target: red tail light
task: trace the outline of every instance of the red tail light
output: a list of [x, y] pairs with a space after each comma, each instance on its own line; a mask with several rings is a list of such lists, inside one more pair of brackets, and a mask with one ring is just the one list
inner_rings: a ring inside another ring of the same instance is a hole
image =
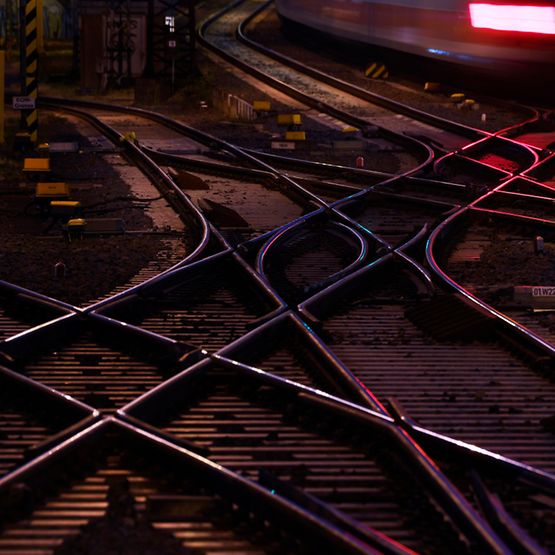
[[472, 26], [476, 28], [485, 28], [497, 30], [535, 33], [546, 34], [555, 34], [555, 6], [511, 5], [470, 3], [469, 7]]

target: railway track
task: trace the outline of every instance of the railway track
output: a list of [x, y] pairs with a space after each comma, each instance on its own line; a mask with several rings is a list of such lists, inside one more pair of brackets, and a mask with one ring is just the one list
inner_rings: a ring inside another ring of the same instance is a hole
[[[542, 108], [486, 96], [476, 90], [466, 91], [464, 85], [450, 85], [441, 81], [438, 94], [422, 93], [422, 83], [431, 68], [424, 69], [424, 75], [411, 69], [406, 77], [391, 75], [389, 80], [364, 78], [362, 69], [368, 65], [367, 53], [358, 56], [350, 49], [344, 49], [322, 37], [315, 36], [294, 25], [285, 25], [285, 33], [281, 32], [279, 20], [271, 2], [262, 3], [239, 26], [237, 32], [239, 39], [250, 47], [287, 65], [306, 71], [318, 79], [352, 92], [356, 95], [430, 126], [423, 125], [421, 137], [431, 139], [432, 127], [454, 132], [470, 139], [489, 134], [500, 137], [512, 138], [537, 150], [549, 149], [553, 142], [553, 119], [549, 104]], [[457, 109], [449, 97], [450, 92], [461, 92], [475, 104], [471, 110]], [[443, 136], [436, 131], [435, 140], [429, 142], [438, 148], [455, 149], [455, 143], [449, 144], [449, 132]], [[403, 75], [407, 69], [398, 68]], [[436, 74], [431, 80], [438, 79]]]
[[[1, 313], [0, 472], [1, 553], [70, 553], [99, 541], [118, 546], [123, 536], [138, 549], [164, 545], [165, 552], [304, 553], [444, 553], [447, 546], [456, 553], [546, 553], [555, 549], [553, 510], [555, 491], [552, 372], [554, 356], [551, 336], [528, 330], [534, 326], [502, 305], [492, 303], [478, 281], [457, 275], [457, 264], [478, 264], [487, 244], [506, 240], [528, 242], [541, 224], [546, 250], [550, 250], [550, 154], [490, 135], [455, 152], [433, 154], [426, 171], [417, 176], [382, 174], [294, 160], [262, 156], [149, 111], [117, 106], [118, 115], [104, 105], [43, 99], [47, 105], [85, 118], [117, 145], [115, 152], [135, 162], [183, 221], [191, 238], [187, 250], [176, 250], [171, 236], [165, 239], [166, 265], [148, 266], [130, 281], [82, 309], [2, 282]], [[137, 122], [139, 117], [165, 127], [163, 133], [144, 123], [145, 139], [120, 140]], [[205, 155], [216, 150], [233, 160], [231, 165]], [[168, 154], [167, 142], [180, 145]], [[490, 179], [482, 189], [476, 179]]]
[[[541, 366], [542, 350], [535, 353], [539, 362], [534, 363], [531, 353], [519, 354], [502, 332], [497, 334], [490, 327], [488, 316], [473, 312], [459, 296], [442, 295], [432, 298], [425, 295], [426, 283], [420, 283], [407, 270], [394, 266], [368, 273], [365, 282], [349, 292], [348, 300], [333, 307], [333, 300], [321, 296], [318, 303], [310, 301], [303, 305], [304, 310], [318, 320], [323, 340], [341, 360], [384, 404], [388, 398], [396, 398], [415, 421], [428, 429], [474, 444], [553, 473], [550, 453], [555, 447], [551, 433], [541, 422], [550, 417], [554, 399], [548, 393], [553, 387]], [[325, 309], [319, 308], [325, 302]]]
[[[358, 534], [365, 533], [367, 542], [374, 530], [413, 549], [426, 551], [443, 550], [447, 540], [453, 548], [465, 552], [468, 547], [453, 537], [453, 521], [438, 520], [436, 509], [427, 503], [435, 497], [434, 490], [444, 480], [440, 475], [428, 482], [416, 478], [427, 462], [418, 459], [400, 436], [383, 434], [389, 427], [375, 413], [364, 416], [330, 398], [268, 376], [264, 376], [221, 358], [218, 364], [202, 363], [181, 376], [174, 384], [159, 388], [124, 410], [127, 418], [148, 420], [170, 435], [193, 442], [206, 449], [211, 459], [272, 487], [300, 503], [334, 516]], [[481, 469], [489, 487], [504, 490], [506, 504], [534, 502], [518, 495], [518, 479], [510, 486], [502, 481], [495, 483], [495, 471]], [[466, 487], [469, 491], [472, 472], [460, 453], [451, 452], [444, 443], [442, 463], [454, 474], [465, 473]], [[178, 401], [174, 396], [185, 385], [191, 395]], [[531, 486], [530, 497], [540, 494], [543, 486]], [[173, 412], [159, 410], [160, 404], [173, 404]], [[473, 515], [472, 507], [459, 498], [460, 506]], [[445, 511], [446, 506], [440, 495], [436, 500]], [[360, 434], [363, 429], [364, 445], [361, 449]]]
[[[539, 286], [550, 287], [552, 280], [549, 260], [552, 247], [552, 220], [548, 218], [551, 200], [518, 193], [497, 193], [489, 196], [472, 211], [459, 231], [444, 264], [445, 271], [470, 292], [518, 322], [523, 318], [523, 324], [553, 345], [553, 338], [549, 305], [543, 307], [533, 303], [533, 299], [518, 299], [517, 288], [524, 286]], [[540, 252], [536, 252], [535, 243], [537, 236], [545, 243]], [[512, 253], [513, 258], [510, 267], [506, 267], [503, 259]]]
[[375, 161], [375, 152], [384, 152], [395, 148], [395, 155], [398, 159], [402, 171], [406, 172], [427, 162], [431, 153], [428, 146], [415, 139], [384, 127], [379, 127], [372, 124], [373, 119], [381, 108], [369, 107], [367, 102], [318, 82], [304, 73], [293, 70], [284, 71], [283, 65], [274, 61], [267, 56], [260, 57], [256, 52], [239, 44], [235, 37], [235, 28], [253, 9], [253, 3], [240, 2], [235, 9], [231, 6], [215, 17], [205, 22], [201, 27], [199, 37], [203, 45], [213, 50], [220, 56], [258, 78], [315, 110], [309, 114], [314, 120], [318, 120], [318, 113], [324, 112], [339, 121], [340, 125], [351, 125], [360, 129], [371, 127], [375, 136], [373, 144], [377, 150], [367, 152], [367, 157]]
[[[237, 27], [238, 38], [251, 48], [285, 65], [308, 75], [320, 81], [349, 93], [374, 105], [378, 105], [388, 109], [397, 114], [396, 119], [402, 114], [405, 134], [407, 126], [422, 124], [422, 129], [413, 131], [413, 136], [426, 137], [429, 143], [447, 150], [456, 150], [462, 146], [466, 149], [476, 150], [476, 146], [468, 144], [468, 139], [474, 139], [477, 144], [494, 142], [487, 147], [489, 151], [494, 150], [500, 139], [512, 136], [523, 138], [512, 146], [520, 148], [526, 143], [526, 137], [535, 137], [530, 144], [532, 149], [545, 147], [536, 131], [545, 131], [546, 126], [540, 110], [511, 103], [504, 103], [504, 109], [520, 113], [520, 119], [487, 133], [478, 126], [473, 127], [467, 124], [454, 121], [455, 117], [441, 117], [392, 98], [397, 92], [392, 86], [389, 95], [370, 92], [368, 84], [353, 83], [353, 75], [344, 79], [338, 79], [323, 68], [317, 68], [301, 62], [295, 57], [285, 55], [248, 37], [248, 26], [270, 6], [272, 2], [252, 2], [248, 9], [252, 12]], [[431, 126], [444, 132], [438, 133], [432, 141]], [[456, 139], [457, 135], [464, 138], [463, 143]], [[246, 3], [240, 2], [239, 5], [244, 6], [246, 11]], [[503, 145], [510, 149], [510, 144]], [[502, 101], [496, 101], [499, 106]], [[378, 117], [375, 121], [381, 121]], [[388, 85], [384, 84], [386, 90]]]

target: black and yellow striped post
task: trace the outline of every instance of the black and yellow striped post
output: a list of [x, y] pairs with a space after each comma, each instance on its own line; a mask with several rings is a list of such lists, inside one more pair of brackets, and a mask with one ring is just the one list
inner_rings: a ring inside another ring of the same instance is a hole
[[389, 75], [387, 68], [383, 63], [378, 62], [374, 62], [369, 64], [365, 71], [365, 76], [374, 79], [388, 79]]
[[[23, 23], [21, 37], [21, 56], [22, 94], [36, 100], [38, 93], [38, 61], [37, 0], [21, 0], [23, 5], [21, 10]], [[35, 108], [22, 111], [22, 121], [24, 129], [28, 134], [30, 140], [33, 145], [37, 144], [38, 136], [38, 116], [36, 106]]]

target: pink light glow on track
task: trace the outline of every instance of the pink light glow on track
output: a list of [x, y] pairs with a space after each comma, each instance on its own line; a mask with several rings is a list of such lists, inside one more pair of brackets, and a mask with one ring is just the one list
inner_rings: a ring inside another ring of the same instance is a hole
[[485, 28], [497, 30], [535, 33], [544, 34], [555, 34], [555, 6], [511, 5], [502, 5], [470, 3], [469, 6], [472, 26], [476, 28]]

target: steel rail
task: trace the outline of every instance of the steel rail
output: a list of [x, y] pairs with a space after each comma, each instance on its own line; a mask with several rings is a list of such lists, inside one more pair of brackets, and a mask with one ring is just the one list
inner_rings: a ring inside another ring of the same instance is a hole
[[[116, 145], [123, 144], [127, 153], [148, 176], [152, 179], [154, 184], [158, 185], [162, 183], [165, 187], [161, 189], [162, 194], [166, 194], [169, 189], [179, 201], [179, 209], [181, 213], [187, 215], [191, 222], [201, 228], [201, 235], [199, 243], [191, 253], [180, 263], [162, 273], [167, 272], [199, 257], [206, 248], [210, 240], [210, 228], [203, 215], [183, 192], [174, 182], [170, 176], [165, 172], [137, 147], [129, 141], [123, 141], [123, 136], [113, 128], [106, 124], [90, 113], [79, 110], [76, 106], [83, 108], [90, 107], [109, 108], [105, 105], [83, 101], [75, 101], [63, 99], [56, 99], [41, 97], [39, 101], [40, 105], [54, 109], [61, 109], [87, 121], [109, 138]], [[84, 311], [93, 311], [104, 305], [108, 299], [104, 299], [85, 308]], [[116, 294], [113, 298], [120, 298], [141, 285], [138, 285], [122, 293]], [[176, 203], [174, 199], [170, 197], [166, 200]], [[185, 207], [187, 212], [182, 211]]]
[[127, 440], [136, 444], [138, 448], [152, 454], [160, 462], [165, 462], [169, 465], [178, 465], [196, 476], [196, 479], [207, 484], [223, 498], [231, 501], [242, 507], [246, 506], [247, 513], [254, 511], [263, 514], [277, 523], [281, 521], [301, 532], [330, 545], [340, 553], [376, 555], [375, 551], [371, 550], [361, 542], [351, 537], [346, 537], [339, 528], [326, 520], [318, 517], [281, 497], [205, 458], [198, 454], [119, 418], [108, 417], [92, 425], [6, 477], [0, 479], [0, 492], [8, 495], [13, 486], [21, 482], [40, 486], [44, 481], [44, 474], [59, 474], [70, 457], [83, 450], [115, 441], [108, 436], [117, 434], [121, 442]]
[[[525, 106], [518, 107], [532, 112], [531, 116], [523, 122], [509, 126], [493, 133], [488, 132], [431, 114], [366, 90], [313, 68], [258, 43], [247, 36], [246, 28], [259, 14], [270, 6], [273, 0], [269, 0], [239, 24], [237, 31], [238, 38], [250, 47], [286, 65], [355, 96], [417, 120], [458, 134], [473, 139], [473, 142], [468, 145], [464, 146], [462, 150], [466, 150], [486, 141], [505, 139], [515, 145], [527, 150], [537, 158], [537, 151], [541, 150], [524, 144], [512, 139], [501, 136], [510, 132], [536, 122], [541, 115], [537, 109]], [[504, 103], [510, 106], [515, 106], [515, 103]]]
[[[371, 231], [337, 209], [342, 206], [375, 190], [379, 191], [380, 186], [386, 186], [396, 181], [396, 176], [389, 174], [379, 174], [386, 179], [382, 182], [363, 189], [355, 188], [346, 191], [342, 189], [348, 196], [333, 202], [329, 206], [337, 216], [353, 228], [374, 240], [391, 249], [383, 240]], [[379, 192], [383, 195], [388, 195], [394, 198], [410, 200], [411, 198], [420, 203], [425, 203], [435, 206], [444, 205], [452, 209], [453, 204], [430, 199], [425, 199], [408, 195], [400, 195], [393, 193]], [[406, 178], [415, 183], [423, 183], [435, 186], [438, 185], [447, 187], [462, 188], [464, 186], [413, 177]], [[260, 171], [233, 167], [231, 171], [232, 175], [242, 175], [267, 177], [269, 175]], [[167, 161], [188, 164], [187, 159], [179, 155], [171, 155], [163, 153], [156, 153], [159, 157]], [[324, 190], [340, 187], [348, 187], [343, 185], [324, 183], [320, 185]], [[219, 166], [215, 168], [213, 164], [208, 164], [209, 169], [225, 172], [225, 169]], [[326, 164], [326, 167], [341, 171], [350, 169]], [[291, 161], [294, 165], [296, 160], [280, 156], [282, 162]], [[194, 161], [194, 166], [200, 168], [205, 167], [203, 162]], [[257, 242], [262, 238], [258, 237], [247, 242]], [[301, 182], [302, 178], [296, 176], [294, 181]], [[272, 236], [277, 230], [268, 233], [268, 238]], [[302, 161], [309, 167], [312, 163], [307, 161]], [[322, 167], [321, 163], [313, 163], [318, 167]], [[357, 174], [362, 170], [354, 170]], [[374, 174], [380, 172], [364, 172]]]
[[[197, 33], [199, 42], [205, 47], [235, 66], [265, 83], [306, 105], [328, 114], [355, 127], [363, 129], [368, 126], [368, 121], [350, 114], [321, 101], [316, 101], [312, 97], [293, 87], [236, 58], [209, 42], [205, 35], [207, 28], [229, 11], [241, 4], [245, 0], [237, 0], [200, 24]], [[379, 127], [381, 134], [390, 140], [418, 152], [424, 159], [418, 166], [398, 175], [407, 176], [417, 173], [429, 165], [434, 157], [433, 151], [428, 145], [417, 139], [390, 131], [384, 128]]]
[[509, 329], [515, 330], [526, 340], [535, 345], [550, 355], [550, 357], [555, 357], [555, 346], [548, 343], [532, 331], [492, 307], [471, 293], [444, 272], [438, 263], [435, 256], [436, 245], [439, 241], [441, 236], [448, 232], [449, 227], [471, 209], [470, 207], [463, 207], [449, 217], [435, 228], [430, 235], [426, 245], [426, 259], [431, 269], [438, 278], [451, 289], [461, 294], [474, 305], [484, 310]]
[[[288, 323], [292, 322], [297, 332], [301, 334], [310, 343], [312, 348], [329, 369], [325, 377], [329, 377], [337, 393], [344, 393], [343, 398], [350, 399], [377, 412], [387, 415], [387, 411], [377, 398], [368, 390], [364, 388], [352, 373], [332, 352], [310, 327], [293, 311], [284, 312], [231, 343], [213, 355], [213, 360], [237, 361], [242, 352], [248, 352], [249, 348], [262, 340], [269, 332], [277, 332]], [[247, 365], [254, 369], [253, 365]]]
[[[221, 146], [239, 157], [243, 156], [243, 151], [235, 146], [199, 131], [162, 115], [141, 109], [107, 105], [88, 101], [71, 101], [70, 105], [132, 113], [151, 119], [179, 132], [183, 133], [207, 144], [212, 144], [216, 141]], [[261, 162], [263, 169], [276, 176], [278, 181], [285, 183], [303, 194], [307, 192], [306, 188], [300, 186], [293, 180], [284, 176], [266, 163]], [[163, 171], [164, 178], [169, 178], [173, 189], [177, 189], [184, 201], [200, 220], [204, 229], [208, 229], [206, 219], [182, 191], [176, 186], [174, 181]], [[339, 211], [334, 210], [334, 214], [350, 226], [375, 240], [384, 243], [370, 231]], [[194, 260], [205, 248], [209, 240], [208, 230], [202, 235], [203, 240], [197, 249], [183, 261], [177, 264], [176, 268], [184, 265], [190, 260]], [[101, 129], [106, 128], [107, 132], [114, 137], [118, 136], [116, 131], [97, 120]], [[105, 299], [87, 308], [94, 311], [107, 303], [109, 299]], [[151, 159], [145, 156], [135, 145], [128, 143], [128, 147], [144, 155], [150, 164], [156, 167]], [[247, 160], [258, 165], [258, 159], [247, 153]], [[385, 185], [396, 180], [399, 176], [395, 176], [381, 183]], [[116, 295], [116, 299], [120, 297], [126, 297], [131, 291], [126, 291]], [[309, 200], [313, 202], [315, 197], [319, 203], [324, 203], [319, 198], [311, 194]], [[44, 102], [59, 103], [59, 99], [48, 99]], [[341, 275], [345, 274], [355, 268], [350, 266]], [[272, 242], [271, 238], [268, 245], [261, 251], [265, 252]], [[225, 238], [220, 239], [226, 244]], [[140, 289], [142, 284], [135, 287]], [[172, 270], [171, 268], [162, 274]], [[212, 229], [213, 235], [216, 230]], [[258, 269], [262, 268], [257, 264]]]
[[2, 280], [0, 280], [0, 291], [8, 292], [11, 295], [30, 300], [40, 306], [47, 308], [49, 307], [59, 311], [64, 311], [71, 312], [80, 310], [79, 308], [63, 301], [58, 300], [54, 298], [25, 288], [16, 284]]
[[400, 410], [392, 411], [397, 423], [409, 432], [412, 437], [430, 451], [442, 451], [451, 452], [464, 459], [464, 463], [470, 465], [477, 462], [499, 471], [507, 471], [541, 488], [545, 488], [551, 492], [555, 492], [555, 475], [492, 451], [480, 447], [461, 440], [455, 439], [424, 427], [416, 423], [407, 414]]
[[[256, 263], [256, 270], [268, 281], [267, 272], [265, 269], [268, 257], [272, 256], [272, 251], [279, 248], [280, 244], [289, 240], [295, 231], [304, 231], [301, 229], [310, 219], [305, 219], [297, 225], [278, 232], [274, 236], [261, 250]], [[365, 259], [369, 251], [367, 242], [362, 235], [355, 230], [342, 223], [330, 221], [329, 224], [342, 228], [345, 232], [350, 233], [358, 243], [359, 253], [357, 257], [343, 269], [325, 278], [324, 283], [328, 283], [348, 274], [356, 269]], [[311, 219], [315, 219], [314, 213]]]
[[237, 35], [239, 40], [250, 47], [282, 63], [329, 85], [384, 108], [411, 118], [472, 139], [492, 135], [486, 131], [437, 116], [367, 90], [323, 72], [300, 62], [263, 45], [248, 37], [247, 28], [258, 15], [269, 8], [274, 1], [270, 0], [256, 9], [253, 13], [240, 23], [237, 29]]
[[[214, 355], [213, 360], [248, 381], [261, 384], [276, 390], [276, 395], [280, 392], [279, 398], [287, 398], [289, 403], [295, 400], [297, 405], [309, 406], [320, 412], [333, 416], [333, 421], [340, 420], [349, 428], [355, 427], [364, 430], [366, 436], [376, 429], [381, 430], [393, 443], [396, 448], [406, 456], [414, 472], [422, 478], [441, 507], [471, 537], [480, 544], [481, 549], [488, 553], [505, 554], [511, 553], [503, 542], [486, 522], [475, 511], [470, 504], [442, 473], [438, 467], [422, 448], [388, 416], [310, 387], [292, 382], [249, 366], [235, 360], [231, 360]], [[149, 419], [149, 415], [161, 402], [168, 403], [187, 382], [206, 371], [210, 367], [211, 361], [204, 361], [173, 378], [120, 410], [119, 414], [123, 416], [130, 414], [142, 420]]]
[[155, 121], [169, 128], [192, 138], [198, 142], [214, 147], [215, 146], [221, 150], [230, 154], [255, 168], [271, 173], [279, 183], [297, 190], [309, 200], [314, 202], [317, 207], [325, 204], [320, 198], [299, 185], [292, 179], [277, 171], [273, 167], [231, 143], [225, 141], [161, 114], [140, 108], [105, 104], [96, 102], [79, 100], [64, 100], [41, 97], [41, 101], [57, 102], [61, 104], [85, 107], [101, 110], [107, 110], [131, 114]]
[[[292, 58], [265, 46], [248, 37], [247, 28], [259, 14], [268, 9], [274, 0], [268, 0], [238, 25], [237, 34], [239, 40], [256, 50], [288, 66], [311, 75], [325, 83], [331, 85], [375, 104], [425, 123], [471, 138], [502, 136], [516, 131], [526, 126], [536, 124], [542, 116], [539, 109], [531, 106], [519, 104], [512, 101], [503, 101], [482, 95], [481, 100], [486, 100], [510, 108], [516, 108], [530, 112], [530, 116], [526, 120], [506, 127], [494, 132], [490, 132], [441, 117], [367, 90], [306, 65]], [[534, 147], [529, 147], [535, 151], [541, 151], [541, 149]]]
[[[191, 354], [193, 348], [169, 338], [131, 324], [114, 319], [102, 314], [91, 313], [71, 313], [55, 319], [13, 336], [0, 343], [1, 352], [5, 365], [18, 369], [22, 360], [29, 358], [32, 353], [43, 351], [60, 344], [79, 333], [83, 329], [98, 331], [134, 345], [140, 350], [148, 351], [149, 354], [177, 362]], [[128, 302], [135, 297], [118, 300], [109, 306], [119, 306], [123, 302]]]

